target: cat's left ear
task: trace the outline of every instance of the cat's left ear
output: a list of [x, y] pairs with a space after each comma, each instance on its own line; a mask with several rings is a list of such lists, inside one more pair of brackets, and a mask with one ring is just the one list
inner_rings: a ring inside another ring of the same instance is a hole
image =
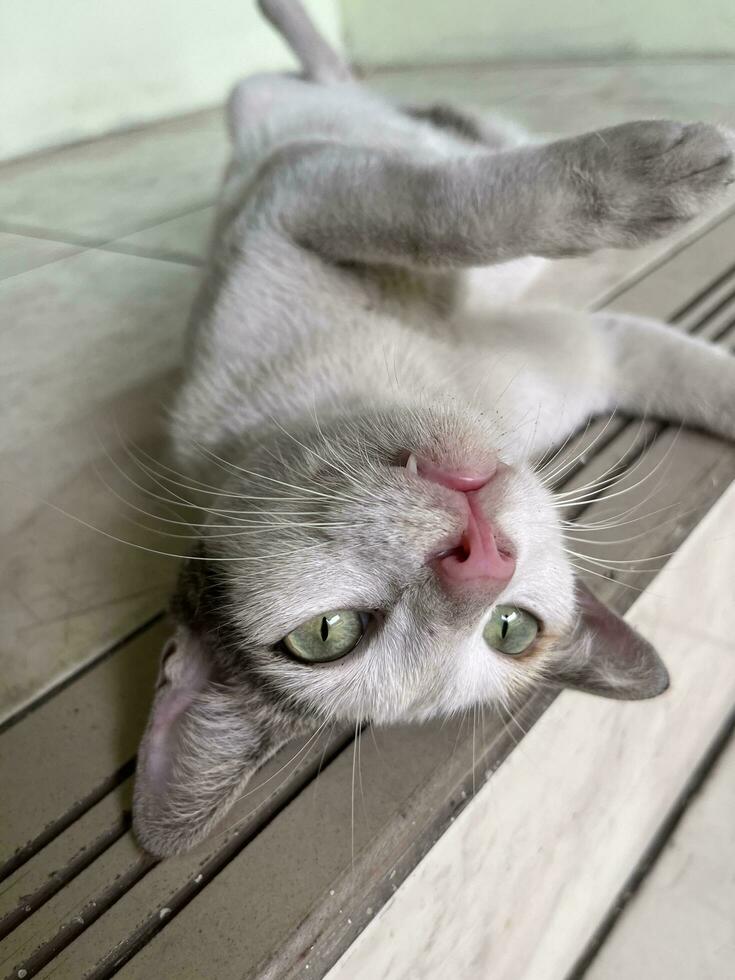
[[197, 844], [233, 805], [251, 775], [294, 732], [281, 712], [259, 699], [258, 690], [219, 681], [206, 637], [181, 625], [164, 647], [156, 692], [147, 727], [139, 748], [133, 808], [133, 827], [139, 841], [149, 851], [159, 857], [180, 853]]
[[598, 600], [583, 583], [577, 582], [577, 595], [578, 622], [565, 656], [555, 665], [554, 675], [563, 685], [604, 697], [627, 700], [652, 698], [664, 692], [669, 687], [669, 677], [666, 667], [650, 643], [646, 640], [622, 618]]

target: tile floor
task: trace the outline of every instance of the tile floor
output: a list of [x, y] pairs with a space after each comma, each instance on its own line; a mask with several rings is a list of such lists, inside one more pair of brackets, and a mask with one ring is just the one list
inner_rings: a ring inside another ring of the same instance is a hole
[[[135, 536], [137, 545], [153, 544], [151, 538], [132, 525], [108, 486], [117, 458], [127, 459], [120, 430], [138, 446], [155, 449], [161, 438], [161, 417], [175, 372], [188, 309], [196, 287], [216, 190], [226, 153], [221, 111], [214, 110], [0, 165], [0, 305], [3, 338], [0, 365], [0, 523], [2, 563], [0, 570], [0, 718], [7, 717], [127, 635], [161, 608], [175, 565], [162, 556], [123, 547], [113, 539]], [[441, 97], [493, 107], [538, 132], [565, 134], [637, 118], [667, 115], [735, 124], [735, 64], [726, 61], [560, 66], [556, 67], [445, 69], [384, 74], [371, 80], [377, 88], [410, 101]], [[669, 241], [637, 253], [618, 253], [556, 265], [553, 276], [538, 284], [537, 297], [585, 305], [601, 298], [673, 247]], [[697, 874], [697, 841], [710, 825], [705, 792], [701, 808], [680, 831]], [[595, 967], [599, 978], [625, 973], [626, 944], [612, 942]], [[620, 934], [648, 933], [631, 918], [621, 920]], [[732, 768], [732, 752], [719, 767], [716, 786]], [[84, 522], [104, 531], [102, 535], [84, 528]], [[686, 903], [675, 914], [686, 916]]]

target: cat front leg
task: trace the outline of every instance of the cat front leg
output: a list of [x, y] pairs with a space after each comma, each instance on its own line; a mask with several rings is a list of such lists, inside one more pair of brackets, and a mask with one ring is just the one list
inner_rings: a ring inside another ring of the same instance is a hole
[[581, 254], [605, 247], [634, 247], [667, 234], [708, 208], [735, 178], [735, 136], [711, 125], [653, 121], [630, 123], [578, 137], [496, 153], [480, 150], [440, 159], [388, 149], [313, 142], [291, 145], [274, 156], [265, 170], [260, 185], [260, 216], [300, 245], [334, 262], [390, 263], [419, 268], [453, 268], [492, 264], [527, 255], [558, 257]]
[[559, 233], [560, 248], [569, 237], [577, 239], [576, 245], [581, 252], [591, 248], [636, 246], [663, 237], [698, 215], [721, 196], [723, 190], [735, 180], [735, 134], [722, 127], [701, 123], [685, 124], [666, 120], [633, 122], [548, 145], [548, 154], [565, 160], [569, 179], [556, 190], [563, 197], [561, 206], [575, 226]]

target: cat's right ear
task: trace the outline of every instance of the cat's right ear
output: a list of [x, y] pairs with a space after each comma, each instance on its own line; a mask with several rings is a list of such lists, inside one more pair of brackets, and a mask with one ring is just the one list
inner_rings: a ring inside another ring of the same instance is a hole
[[152, 710], [139, 750], [134, 799], [134, 830], [140, 843], [155, 856], [165, 856], [184, 851], [198, 843], [235, 802], [248, 778], [291, 734], [278, 719], [278, 713], [267, 709], [251, 691], [219, 681], [213, 674], [213, 662], [203, 637], [181, 626], [164, 646]]
[[561, 660], [553, 666], [554, 680], [566, 686], [603, 697], [625, 700], [651, 699], [668, 689], [669, 677], [665, 665], [651, 644], [620, 616], [601, 602], [582, 582], [578, 580], [576, 593], [577, 607], [577, 621], [574, 633]]

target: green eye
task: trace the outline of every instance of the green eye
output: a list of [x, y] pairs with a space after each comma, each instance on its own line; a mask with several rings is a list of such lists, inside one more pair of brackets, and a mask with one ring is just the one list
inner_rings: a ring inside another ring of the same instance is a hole
[[364, 634], [366, 625], [366, 615], [350, 610], [337, 610], [313, 617], [286, 636], [283, 642], [287, 650], [301, 660], [310, 663], [318, 663], [336, 660], [344, 656], [353, 650]]
[[520, 654], [527, 650], [536, 638], [539, 631], [539, 622], [528, 612], [515, 606], [501, 605], [495, 608], [483, 631], [483, 636], [488, 646], [497, 651], [512, 656]]

